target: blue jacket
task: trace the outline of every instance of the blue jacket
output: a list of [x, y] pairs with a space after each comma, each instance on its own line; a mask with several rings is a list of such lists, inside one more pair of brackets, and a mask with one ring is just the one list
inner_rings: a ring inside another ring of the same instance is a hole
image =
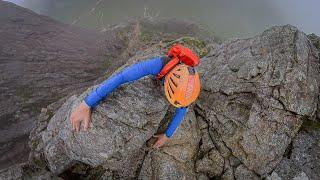
[[[108, 95], [115, 89], [121, 85], [121, 84], [139, 79], [145, 76], [150, 75], [156, 76], [160, 72], [164, 65], [164, 59], [160, 57], [156, 57], [151, 59], [134, 64], [126, 68], [117, 74], [104, 81], [103, 83], [88, 95], [85, 99], [85, 103], [92, 108], [98, 105], [100, 101]], [[167, 137], [171, 137], [179, 125], [187, 111], [187, 107], [176, 108], [175, 114], [168, 126], [165, 133]]]

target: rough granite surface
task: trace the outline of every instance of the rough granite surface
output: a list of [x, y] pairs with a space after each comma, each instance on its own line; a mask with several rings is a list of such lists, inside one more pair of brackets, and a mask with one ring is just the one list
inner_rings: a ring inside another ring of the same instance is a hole
[[[57, 179], [67, 177], [103, 179], [224, 179], [228, 180], [265, 179], [271, 180], [302, 179], [320, 179], [319, 162], [320, 143], [319, 116], [319, 58], [315, 38], [310, 41], [306, 35], [293, 26], [288, 25], [272, 27], [252, 38], [231, 40], [220, 44], [210, 41], [203, 41], [193, 37], [185, 37], [165, 40], [154, 39], [151, 44], [145, 45], [138, 51], [119, 64], [118, 68], [97, 81], [97, 84], [110, 75], [133, 63], [155, 56], [163, 55], [173, 43], [179, 42], [191, 48], [201, 56], [201, 63], [197, 68], [200, 74], [202, 86], [200, 97], [188, 110], [187, 114], [173, 137], [160, 149], [149, 148], [154, 140], [153, 135], [164, 131], [173, 114], [174, 110], [165, 99], [161, 83], [149, 76], [137, 81], [125, 84], [112, 93], [93, 110], [91, 127], [88, 131], [72, 132], [69, 118], [72, 111], [95, 86], [91, 86], [86, 90], [66, 97], [47, 107], [42, 109], [36, 126], [30, 134], [30, 142], [31, 152], [28, 164], [15, 166], [0, 171], [0, 179], [21, 179], [26, 176], [32, 179]], [[139, 37], [146, 40], [153, 31], [149, 24], [147, 33], [142, 30]], [[157, 28], [157, 23], [150, 25]], [[169, 23], [167, 27], [176, 25]]]

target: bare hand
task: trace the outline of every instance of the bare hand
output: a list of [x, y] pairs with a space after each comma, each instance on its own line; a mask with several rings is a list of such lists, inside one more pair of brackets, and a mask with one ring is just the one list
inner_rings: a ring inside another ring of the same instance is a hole
[[70, 119], [72, 126], [72, 130], [76, 130], [78, 133], [80, 130], [80, 126], [82, 121], [83, 121], [84, 127], [85, 132], [88, 128], [91, 121], [91, 110], [89, 106], [86, 103], [82, 102], [72, 113], [70, 117]]
[[160, 148], [161, 147], [165, 144], [168, 139], [168, 137], [164, 134], [158, 134], [153, 136], [157, 138], [157, 140], [153, 146], [153, 148]]

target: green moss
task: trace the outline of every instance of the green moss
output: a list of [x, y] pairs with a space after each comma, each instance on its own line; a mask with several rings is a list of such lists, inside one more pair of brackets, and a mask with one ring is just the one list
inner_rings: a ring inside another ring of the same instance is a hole
[[303, 122], [302, 126], [301, 126], [300, 130], [304, 131], [319, 130], [320, 130], [320, 122], [316, 120], [311, 120], [306, 118], [302, 118], [304, 119]]
[[34, 158], [33, 163], [36, 167], [43, 169], [41, 168], [45, 169], [47, 166], [47, 165], [45, 161], [41, 159], [35, 159]]
[[141, 40], [139, 41], [146, 42], [150, 42], [153, 38], [152, 39], [153, 35], [151, 32], [146, 31], [142, 31], [139, 38]]
[[110, 67], [111, 63], [109, 59], [106, 59], [103, 63], [102, 65], [104, 69], [105, 67], [105, 69], [109, 67]]
[[48, 118], [47, 119], [49, 120], [53, 117], [54, 113], [50, 111], [47, 112]]
[[38, 141], [33, 141], [31, 144], [32, 149], [35, 150], [37, 147], [39, 143]]
[[31, 89], [29, 88], [31, 87], [23, 86], [21, 87], [16, 89], [16, 95], [23, 99], [24, 102], [25, 100], [25, 102], [29, 100], [27, 99], [30, 99], [33, 93]]
[[170, 43], [174, 41], [174, 39], [168, 38], [163, 38], [162, 42], [165, 43]]

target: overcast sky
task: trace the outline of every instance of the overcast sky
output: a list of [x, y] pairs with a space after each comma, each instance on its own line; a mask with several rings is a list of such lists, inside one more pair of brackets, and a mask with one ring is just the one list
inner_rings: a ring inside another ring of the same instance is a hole
[[[118, 23], [128, 17], [134, 17], [143, 15], [144, 8], [148, 8], [153, 15], [157, 14], [161, 17], [178, 18], [182, 18], [195, 20], [207, 26], [219, 35], [226, 38], [233, 37], [251, 36], [262, 31], [270, 26], [277, 25], [292, 24], [307, 33], [315, 33], [320, 35], [320, 0], [227, 0], [116, 0], [103, 0], [99, 8], [99, 12], [104, 12], [104, 24], [111, 24]], [[33, 10], [38, 13], [47, 15], [61, 21], [69, 23], [78, 17], [83, 15], [85, 11], [89, 11], [97, 1], [79, 0], [7, 0]], [[79, 25], [94, 26], [93, 22], [96, 23], [96, 17], [84, 19]]]

